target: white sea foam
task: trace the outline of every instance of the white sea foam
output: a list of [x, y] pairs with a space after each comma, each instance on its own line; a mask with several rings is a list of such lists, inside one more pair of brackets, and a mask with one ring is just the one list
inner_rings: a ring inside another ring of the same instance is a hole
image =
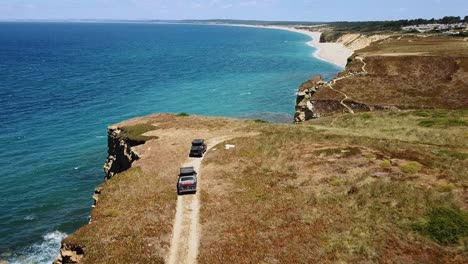
[[24, 216], [24, 220], [31, 221], [36, 219], [36, 216], [34, 215], [29, 215], [25, 217]]
[[38, 243], [34, 244], [22, 252], [17, 253], [12, 255], [7, 261], [11, 264], [39, 264], [52, 263], [57, 256], [61, 245], [61, 240], [68, 235], [59, 231], [53, 231], [55, 232], [48, 233], [43, 236], [43, 241]]

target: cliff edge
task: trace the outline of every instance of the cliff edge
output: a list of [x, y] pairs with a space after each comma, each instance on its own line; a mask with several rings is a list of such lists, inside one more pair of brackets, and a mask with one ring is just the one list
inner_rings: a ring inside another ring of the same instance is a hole
[[349, 59], [345, 70], [327, 83], [316, 77], [302, 84], [298, 91], [296, 105], [295, 122], [302, 122], [309, 119], [337, 114], [374, 111], [378, 110], [427, 109], [466, 109], [468, 105], [468, 42], [459, 38], [437, 37], [399, 36], [393, 36], [374, 42], [366, 48], [358, 50]]

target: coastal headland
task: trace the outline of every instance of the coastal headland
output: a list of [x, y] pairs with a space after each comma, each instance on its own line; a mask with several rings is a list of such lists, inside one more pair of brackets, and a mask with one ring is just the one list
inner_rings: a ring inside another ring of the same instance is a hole
[[[348, 114], [337, 117], [319, 119], [298, 125], [270, 124], [263, 121], [162, 114], [132, 119], [109, 127], [109, 160], [131, 164], [127, 170], [116, 169], [110, 178], [97, 189], [90, 223], [63, 240], [58, 263], [197, 263], [288, 262], [292, 261], [307, 262], [365, 261], [382, 262], [389, 259], [398, 259], [403, 262], [464, 263], [468, 259], [457, 242], [464, 237], [463, 222], [466, 207], [467, 144], [465, 132], [468, 116], [466, 110], [420, 110], [413, 111]], [[187, 163], [190, 143], [193, 138], [205, 138], [210, 148], [199, 166], [199, 190], [196, 195], [177, 196], [175, 185], [178, 169]], [[454, 217], [450, 237], [431, 232], [432, 228], [444, 228], [445, 223], [435, 221], [439, 215]], [[174, 258], [173, 252], [191, 257]]]
[[[296, 110], [297, 125], [268, 123], [262, 120], [249, 120], [195, 116], [187, 114], [159, 114], [135, 118], [108, 127], [108, 157], [105, 167], [107, 181], [96, 189], [90, 223], [63, 240], [57, 263], [300, 263], [361, 262], [384, 263], [390, 260], [405, 263], [467, 263], [466, 246], [468, 233], [467, 200], [468, 150], [466, 130], [468, 126], [467, 42], [462, 39], [409, 36], [343, 36], [338, 44], [320, 44], [320, 33], [300, 29], [271, 27], [309, 34], [313, 39], [310, 43], [319, 49], [316, 56], [347, 68], [330, 82], [317, 77], [305, 82], [299, 89]], [[204, 138], [210, 146], [205, 158], [197, 163], [200, 175], [199, 190], [195, 196], [178, 196], [175, 187], [178, 168], [189, 163], [188, 149], [193, 138]]]

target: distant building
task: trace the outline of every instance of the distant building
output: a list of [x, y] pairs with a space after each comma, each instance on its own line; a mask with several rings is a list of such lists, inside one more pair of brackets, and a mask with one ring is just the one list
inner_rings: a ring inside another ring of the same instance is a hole
[[421, 33], [432, 31], [432, 30], [443, 31], [442, 33], [445, 34], [450, 35], [454, 35], [459, 34], [459, 31], [454, 31], [454, 29], [467, 30], [468, 30], [468, 23], [457, 23], [453, 24], [431, 24], [415, 25], [402, 27], [402, 30], [409, 31], [417, 31]]

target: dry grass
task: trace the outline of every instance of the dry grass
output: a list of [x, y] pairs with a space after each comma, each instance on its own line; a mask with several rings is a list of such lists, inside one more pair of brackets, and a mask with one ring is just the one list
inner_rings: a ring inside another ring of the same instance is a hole
[[[84, 247], [83, 263], [163, 263], [168, 254], [177, 197], [175, 187], [178, 168], [186, 161], [191, 140], [195, 138], [210, 138], [254, 131], [261, 132], [260, 136], [234, 139], [225, 143], [235, 144], [235, 149], [226, 150], [221, 146], [207, 153], [202, 172], [201, 211], [202, 228], [199, 263], [284, 263], [387, 262], [391, 260], [402, 263], [433, 262], [464, 263], [467, 258], [464, 246], [439, 245], [423, 232], [414, 231], [414, 223], [423, 223], [428, 211], [433, 207], [466, 208], [467, 168], [464, 146], [450, 146], [455, 141], [441, 138], [429, 144], [419, 142], [419, 132], [410, 140], [403, 140], [403, 134], [370, 131], [394, 118], [401, 118], [403, 126], [417, 127], [429, 135], [443, 129], [451, 136], [463, 135], [459, 127], [419, 127], [418, 120], [429, 116], [381, 114], [362, 117], [358, 115], [309, 123], [298, 126], [272, 124], [241, 120], [192, 116], [156, 115], [122, 122], [118, 126], [133, 126], [140, 123], [151, 124], [155, 128], [144, 135], [159, 137], [135, 148], [141, 157], [129, 170], [114, 177], [102, 185], [98, 204], [91, 214], [93, 222], [67, 238], [64, 242]], [[409, 162], [417, 162], [422, 165], [420, 172], [404, 173], [400, 167]], [[430, 230], [430, 226], [421, 225], [421, 230]], [[387, 159], [390, 166], [380, 166]]]
[[[463, 263], [468, 260], [463, 248], [441, 246], [413, 230], [412, 225], [425, 215], [429, 209], [438, 206], [455, 207], [466, 207], [462, 183], [466, 180], [466, 168], [460, 167], [447, 170], [443, 165], [447, 161], [445, 157], [426, 153], [426, 146], [393, 140], [363, 137], [327, 135], [304, 125], [296, 128], [271, 128], [259, 137], [233, 140], [236, 150], [219, 150], [208, 153], [203, 170], [204, 180], [204, 191], [202, 195], [202, 236], [199, 259], [200, 263], [367, 263], [371, 262], [428, 263]], [[403, 173], [399, 166], [423, 159], [426, 165], [420, 171], [409, 174]], [[449, 179], [452, 183], [452, 193], [442, 192], [436, 187]], [[382, 169], [381, 164], [387, 158], [389, 165]], [[440, 170], [445, 170], [446, 175], [441, 179]]]
[[[468, 109], [468, 42], [453, 38], [404, 38], [400, 39], [394, 38], [375, 43], [364, 49], [356, 52], [356, 56], [365, 57], [367, 75], [357, 75], [337, 82], [334, 88], [346, 94], [353, 101], [369, 105], [394, 106], [404, 109], [439, 108], [452, 109]], [[329, 89], [321, 89], [311, 98], [316, 101], [324, 101], [329, 100], [340, 101], [344, 96]], [[347, 67], [346, 72], [361, 72], [362, 62], [354, 58]], [[399, 56], [387, 56], [394, 54]]]
[[380, 41], [359, 51], [359, 53], [366, 56], [385, 55], [395, 53], [399, 54], [410, 53], [420, 53], [433, 56], [468, 57], [468, 42], [461, 38], [445, 37], [417, 37], [409, 35], [402, 37], [397, 36]]
[[207, 139], [217, 136], [230, 134], [237, 130], [244, 131], [250, 131], [252, 124], [243, 120], [216, 118], [205, 118], [194, 116], [176, 116], [163, 114], [134, 119], [117, 124], [131, 132], [132, 138], [137, 137], [144, 132], [145, 137], [153, 139], [135, 148], [141, 158], [133, 164], [131, 169], [119, 174], [100, 186], [101, 192], [97, 206], [92, 210], [92, 223], [81, 228], [77, 232], [66, 238], [64, 242], [68, 244], [79, 245], [84, 248], [85, 255], [82, 263], [164, 263], [169, 249], [177, 197], [175, 186], [179, 167], [187, 160], [191, 142], [193, 138], [203, 138]]
[[[466, 131], [468, 127], [468, 110], [420, 110], [418, 111], [386, 112], [364, 113], [353, 115], [344, 115], [336, 117], [328, 117], [315, 120], [307, 123], [315, 128], [326, 132], [340, 135], [363, 136], [374, 138], [379, 138], [392, 139], [405, 142], [412, 142], [460, 148], [468, 148], [468, 135]], [[444, 125], [433, 125], [431, 126], [421, 125], [422, 121]], [[449, 120], [459, 120], [459, 122], [450, 123]]]

